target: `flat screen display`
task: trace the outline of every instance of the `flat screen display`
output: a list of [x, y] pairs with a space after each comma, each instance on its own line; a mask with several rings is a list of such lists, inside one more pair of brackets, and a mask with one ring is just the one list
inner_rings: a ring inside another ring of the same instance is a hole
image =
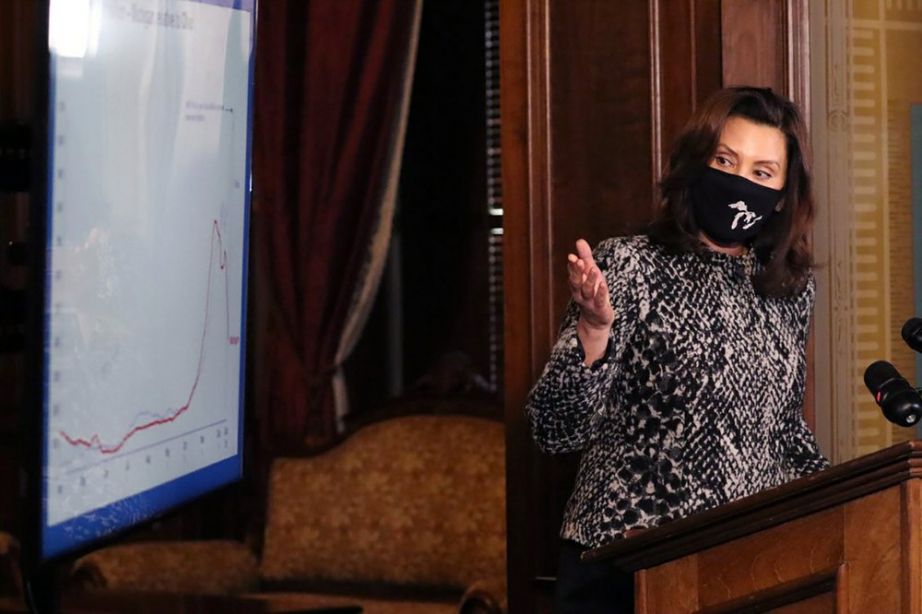
[[255, 13], [253, 0], [51, 0], [49, 8], [49, 65], [44, 326], [41, 558], [45, 559], [82, 547], [240, 477], [241, 460], [249, 192], [249, 168]]

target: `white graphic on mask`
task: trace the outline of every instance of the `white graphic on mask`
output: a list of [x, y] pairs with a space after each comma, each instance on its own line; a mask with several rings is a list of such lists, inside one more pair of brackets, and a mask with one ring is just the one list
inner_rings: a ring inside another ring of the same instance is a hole
[[731, 230], [736, 230], [739, 225], [742, 224], [742, 230], [748, 230], [757, 222], [762, 219], [762, 216], [757, 215], [755, 212], [749, 211], [745, 202], [743, 201], [738, 201], [727, 206], [730, 208], [739, 211], [735, 216], [731, 225]]

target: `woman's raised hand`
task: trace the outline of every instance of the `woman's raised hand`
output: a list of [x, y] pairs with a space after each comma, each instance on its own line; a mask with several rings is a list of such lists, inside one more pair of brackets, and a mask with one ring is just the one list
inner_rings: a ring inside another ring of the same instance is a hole
[[608, 329], [614, 321], [614, 312], [611, 304], [608, 287], [604, 276], [594, 261], [589, 244], [584, 239], [579, 239], [576, 243], [576, 254], [568, 253], [569, 286], [573, 300], [579, 305], [581, 317], [591, 328]]
[[585, 362], [590, 364], [603, 355], [607, 344], [608, 334], [615, 317], [606, 280], [593, 258], [589, 244], [580, 238], [576, 243], [576, 254], [568, 254], [568, 279], [572, 299], [578, 305], [580, 312], [577, 330], [586, 355]]

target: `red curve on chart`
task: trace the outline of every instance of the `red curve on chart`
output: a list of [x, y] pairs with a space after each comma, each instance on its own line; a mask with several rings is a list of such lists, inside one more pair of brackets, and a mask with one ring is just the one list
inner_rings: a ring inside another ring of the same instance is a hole
[[161, 425], [173, 422], [189, 409], [195, 394], [200, 379], [205, 353], [205, 341], [208, 328], [210, 310], [211, 288], [215, 256], [215, 245], [217, 241], [219, 256], [219, 268], [224, 272], [225, 284], [227, 340], [231, 343], [229, 331], [229, 301], [227, 277], [227, 253], [224, 249], [222, 236], [217, 220], [214, 219], [212, 228], [209, 265], [206, 289], [206, 298], [204, 322], [197, 368], [195, 378], [185, 404], [166, 416], [143, 423], [134, 427], [122, 436], [118, 443], [112, 444], [104, 444], [97, 433], [88, 438], [73, 437], [62, 431], [58, 431], [62, 438], [69, 444], [75, 447], [83, 447], [91, 449], [97, 449], [103, 454], [113, 454], [119, 452], [129, 439], [139, 432]]

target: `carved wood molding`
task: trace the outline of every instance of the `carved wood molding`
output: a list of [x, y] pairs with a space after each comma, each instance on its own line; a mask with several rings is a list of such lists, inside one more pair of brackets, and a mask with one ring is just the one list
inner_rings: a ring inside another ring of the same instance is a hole
[[811, 106], [810, 85], [811, 81], [810, 50], [810, 8], [808, 0], [785, 0], [783, 5], [786, 51], [785, 56], [786, 92], [800, 107], [809, 127], [811, 112]]
[[820, 594], [835, 591], [844, 583], [846, 574], [846, 566], [842, 564], [823, 570], [811, 575], [765, 589], [749, 595], [714, 606], [702, 608], [698, 614], [730, 614], [742, 612], [769, 612], [786, 605], [792, 604]]
[[817, 411], [816, 434], [821, 447], [834, 463], [855, 457], [855, 441], [851, 404], [853, 390], [858, 383], [853, 372], [854, 356], [853, 337], [855, 312], [853, 295], [851, 234], [852, 220], [849, 144], [848, 33], [847, 4], [834, 0], [824, 0], [811, 5], [811, 78], [813, 160], [817, 214], [814, 227], [814, 248], [818, 284], [814, 323], [816, 339], [815, 390]]

